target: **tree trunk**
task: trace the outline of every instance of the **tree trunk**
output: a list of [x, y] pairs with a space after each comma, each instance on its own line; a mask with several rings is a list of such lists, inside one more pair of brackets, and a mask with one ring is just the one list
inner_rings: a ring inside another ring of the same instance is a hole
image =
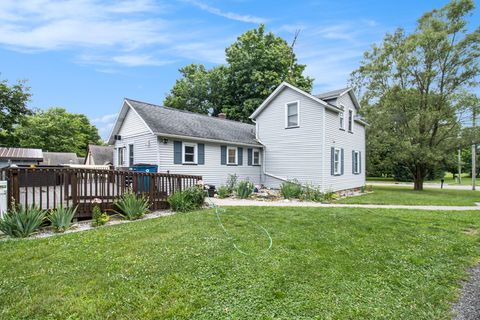
[[415, 170], [414, 179], [414, 190], [423, 190], [424, 177], [424, 173], [421, 167], [420, 166], [416, 166]]

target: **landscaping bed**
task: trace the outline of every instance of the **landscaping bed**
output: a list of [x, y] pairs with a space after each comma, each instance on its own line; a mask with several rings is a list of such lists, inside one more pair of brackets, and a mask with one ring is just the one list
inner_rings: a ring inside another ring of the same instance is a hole
[[[466, 275], [465, 270], [477, 263], [480, 255], [478, 232], [480, 225], [480, 215], [470, 212], [442, 212], [339, 208], [304, 208], [234, 207], [219, 216], [229, 235], [220, 227], [213, 210], [204, 210], [141, 221], [43, 239], [6, 241], [0, 242], [0, 302], [2, 319], [39, 318], [192, 319], [314, 318], [329, 319], [450, 319], [452, 305], [458, 297], [459, 287]], [[273, 247], [268, 250], [269, 240], [259, 226], [264, 227], [273, 238]], [[235, 247], [247, 253], [242, 255]]]

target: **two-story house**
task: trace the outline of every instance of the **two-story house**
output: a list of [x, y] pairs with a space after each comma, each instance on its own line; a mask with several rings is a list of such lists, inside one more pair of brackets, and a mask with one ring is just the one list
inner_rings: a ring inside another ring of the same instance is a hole
[[256, 184], [263, 184], [269, 187], [278, 187], [282, 182], [295, 179], [304, 184], [312, 184], [324, 190], [338, 191], [357, 188], [365, 185], [365, 122], [357, 114], [360, 107], [352, 90], [347, 88], [318, 95], [312, 95], [284, 82], [264, 101], [250, 117], [254, 125], [228, 120], [222, 115], [215, 117], [154, 105], [129, 99], [125, 99], [109, 139], [109, 144], [114, 145], [114, 166], [125, 167], [140, 163], [156, 164], [159, 172], [202, 175], [205, 183], [217, 186], [224, 184], [229, 174], [236, 174], [241, 179], [247, 179]]

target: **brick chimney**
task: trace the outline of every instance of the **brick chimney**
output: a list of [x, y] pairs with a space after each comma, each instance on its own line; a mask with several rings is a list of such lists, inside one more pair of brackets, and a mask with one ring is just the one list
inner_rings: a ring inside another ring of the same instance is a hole
[[219, 113], [217, 117], [220, 119], [226, 119], [226, 114], [222, 112], [223, 113]]

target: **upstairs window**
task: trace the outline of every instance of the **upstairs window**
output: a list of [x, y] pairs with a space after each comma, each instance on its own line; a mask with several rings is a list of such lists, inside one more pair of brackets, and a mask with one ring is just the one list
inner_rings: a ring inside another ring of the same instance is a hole
[[350, 109], [348, 112], [348, 130], [349, 132], [353, 132], [353, 110]]
[[227, 150], [227, 164], [232, 165], [236, 165], [237, 163], [237, 148], [231, 147], [230, 146]]
[[192, 164], [196, 163], [196, 145], [194, 144], [189, 144], [185, 143], [183, 149], [184, 153], [183, 154], [183, 163]]
[[286, 128], [291, 128], [300, 126], [299, 125], [299, 103], [297, 102], [291, 102], [293, 103], [288, 103], [286, 106]]
[[340, 129], [344, 130], [345, 129], [344, 122], [344, 112], [340, 112], [339, 115], [339, 125]]

